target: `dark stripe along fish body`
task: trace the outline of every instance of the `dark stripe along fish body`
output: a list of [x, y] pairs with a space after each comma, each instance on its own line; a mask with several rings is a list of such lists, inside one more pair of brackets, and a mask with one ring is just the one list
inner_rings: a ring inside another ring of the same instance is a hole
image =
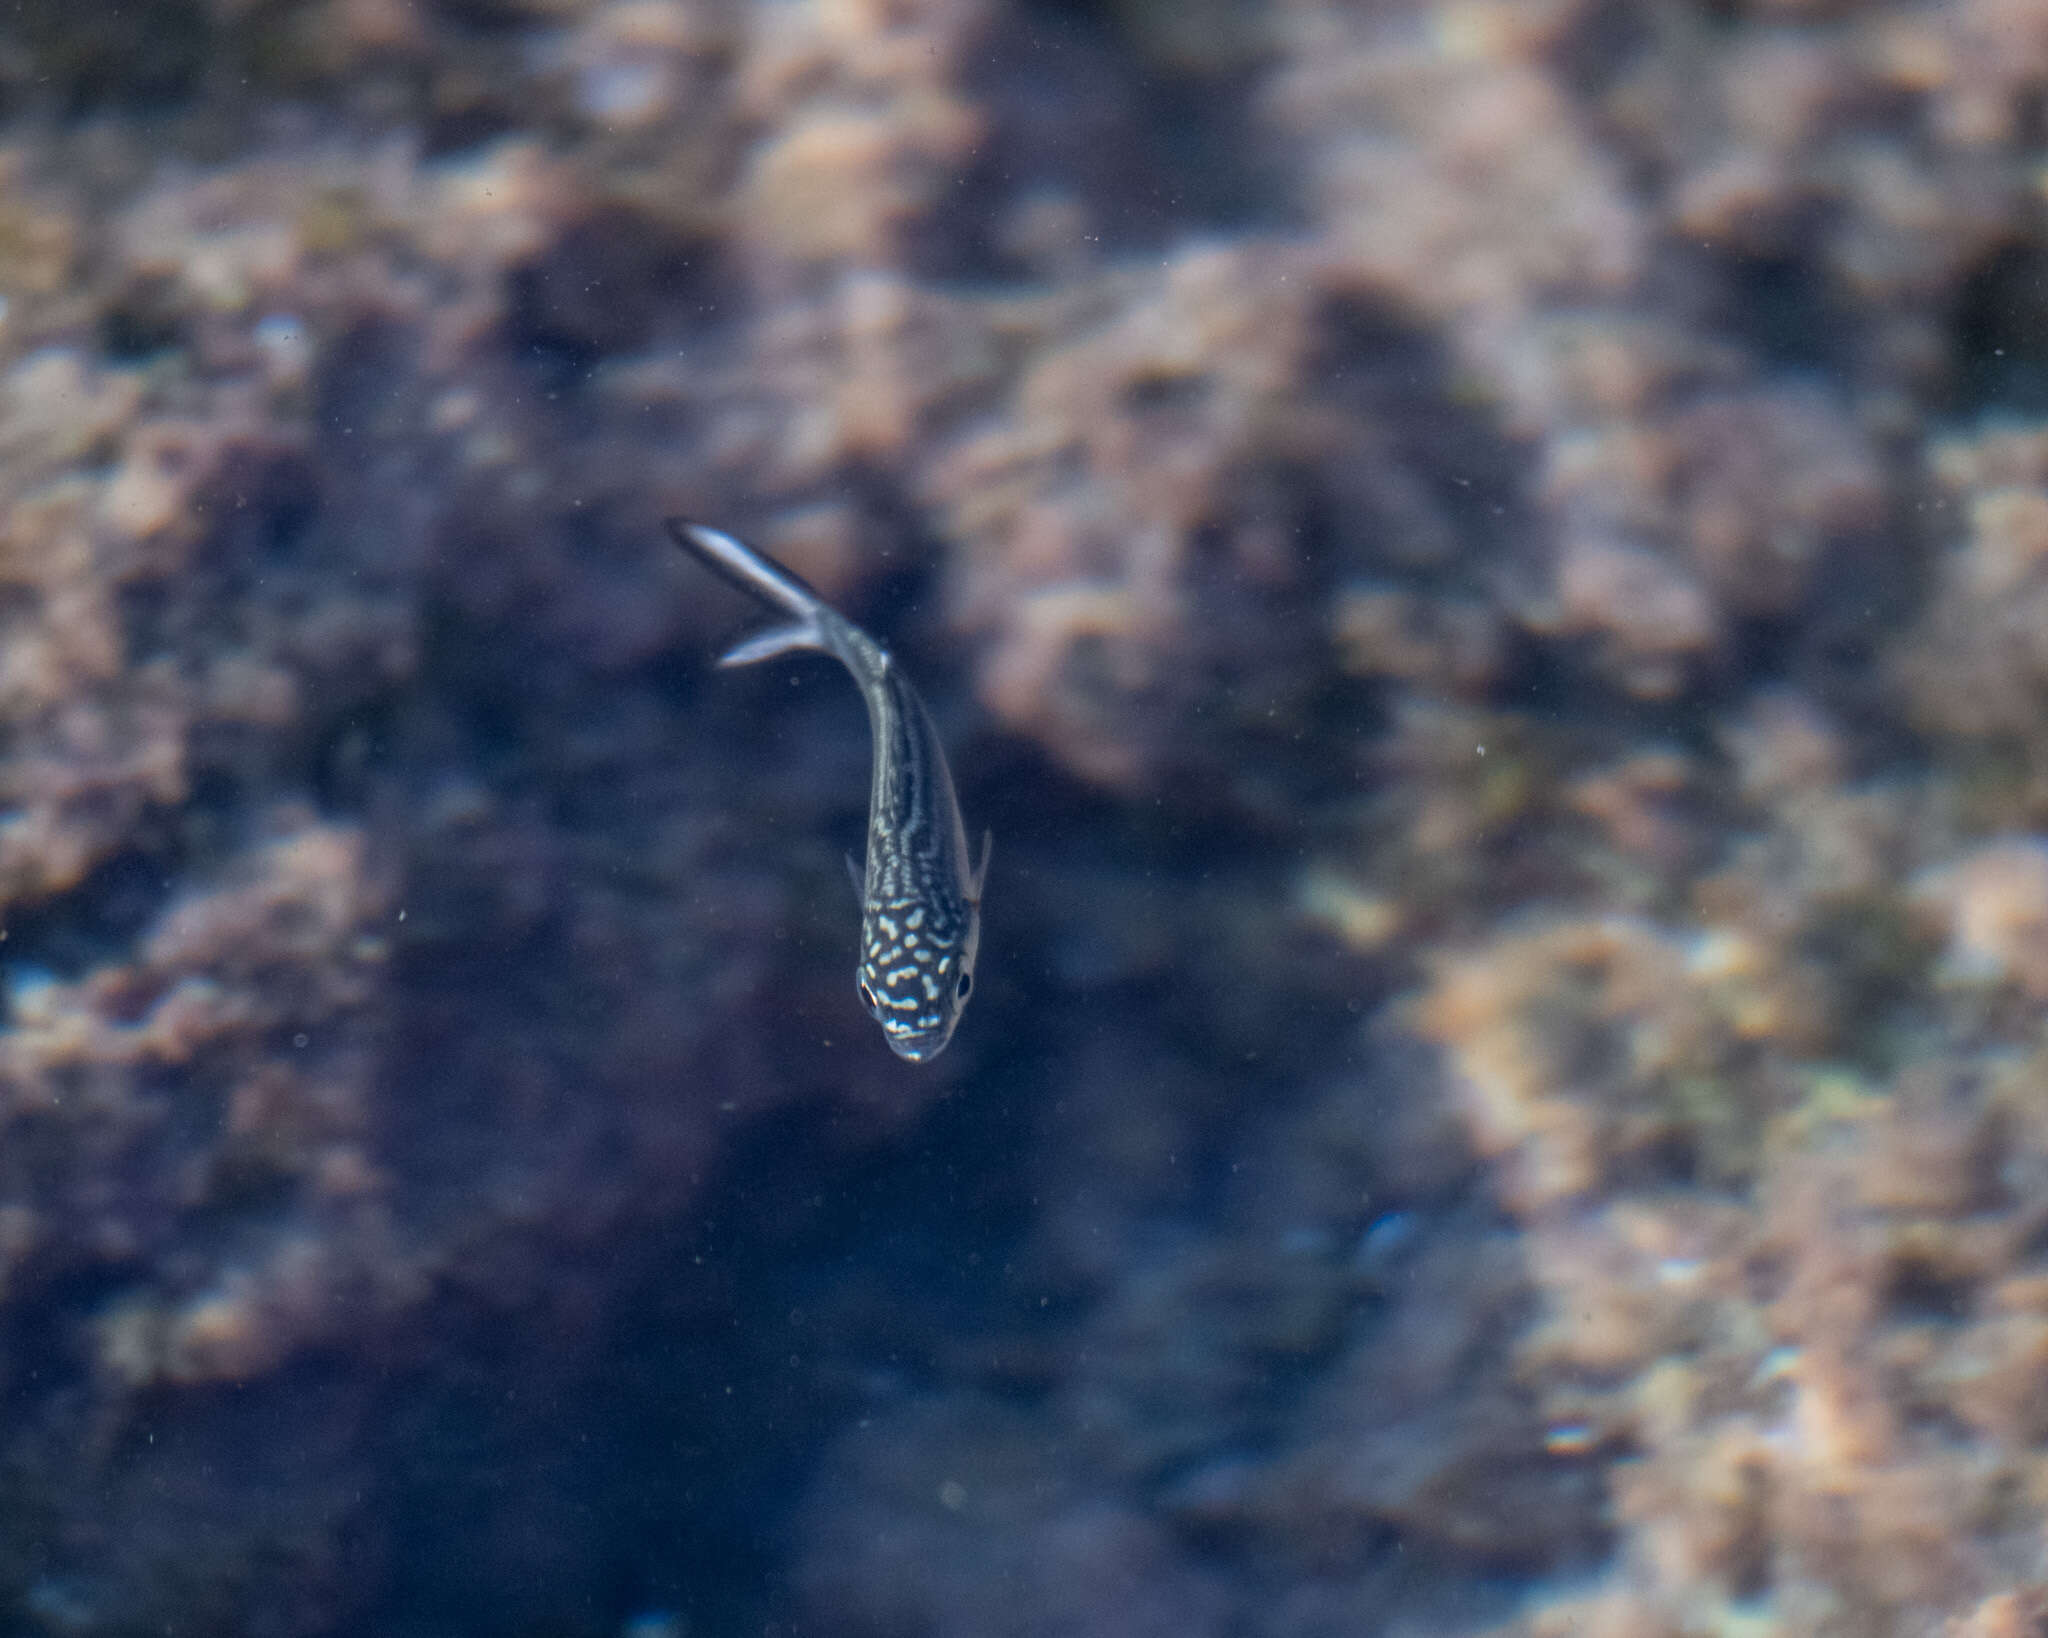
[[928, 1061], [946, 1047], [971, 991], [980, 933], [980, 899], [990, 853], [986, 837], [979, 864], [972, 864], [954, 785], [939, 737], [920, 696], [887, 651], [792, 572], [728, 534], [680, 520], [667, 521], [675, 543], [723, 578], [784, 616], [785, 621], [741, 642], [721, 657], [722, 665], [749, 664], [795, 650], [820, 650], [838, 659], [852, 675], [866, 703], [873, 750], [865, 865], [857, 877], [863, 904], [857, 983], [862, 1002], [881, 1025], [890, 1048], [909, 1061]]

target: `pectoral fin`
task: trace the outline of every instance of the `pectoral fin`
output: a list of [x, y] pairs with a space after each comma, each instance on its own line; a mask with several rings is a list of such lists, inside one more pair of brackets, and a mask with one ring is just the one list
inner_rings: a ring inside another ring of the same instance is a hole
[[862, 866], [850, 851], [845, 856], [848, 873], [857, 898], [865, 899], [865, 887]]
[[991, 859], [993, 838], [992, 829], [985, 829], [980, 860], [973, 874], [969, 896], [973, 902], [979, 903]]

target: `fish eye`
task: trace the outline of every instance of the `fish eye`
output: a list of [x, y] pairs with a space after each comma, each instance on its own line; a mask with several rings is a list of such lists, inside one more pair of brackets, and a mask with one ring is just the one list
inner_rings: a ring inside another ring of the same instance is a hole
[[858, 992], [861, 1000], [870, 1012], [876, 1012], [879, 1008], [879, 1004], [872, 989], [864, 978], [858, 981]]
[[963, 970], [959, 977], [956, 989], [956, 998], [961, 1001], [967, 1000], [972, 988], [972, 972]]

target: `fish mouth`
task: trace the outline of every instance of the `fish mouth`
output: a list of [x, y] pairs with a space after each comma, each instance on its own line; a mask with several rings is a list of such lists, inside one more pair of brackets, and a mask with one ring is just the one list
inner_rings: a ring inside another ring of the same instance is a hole
[[885, 1037], [892, 1051], [900, 1058], [913, 1062], [924, 1062], [936, 1057], [948, 1044], [952, 1031], [942, 1030], [913, 1035], [886, 1033]]

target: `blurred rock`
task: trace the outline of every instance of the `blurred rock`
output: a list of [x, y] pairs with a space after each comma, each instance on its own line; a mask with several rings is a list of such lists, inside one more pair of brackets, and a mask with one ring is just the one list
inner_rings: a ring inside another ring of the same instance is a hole
[[[73, 11], [30, 0], [0, 53], [0, 1385], [0, 1625], [33, 1633], [688, 1630], [967, 1633], [2006, 1635], [2039, 1624], [2048, 1130], [2040, 1114], [2048, 904], [2048, 243], [2037, 210], [2048, 29], [2014, 0], [1634, 8], [1569, 1], [1047, 6], [988, 0], [287, 0]], [[657, 524], [685, 512], [759, 539], [886, 640], [932, 701], [975, 823], [999, 832], [980, 997], [949, 1057], [911, 1077], [880, 1049], [847, 984], [842, 845], [858, 837], [867, 753], [852, 692], [822, 665], [714, 674], [715, 645], [757, 611], [673, 559]]]

